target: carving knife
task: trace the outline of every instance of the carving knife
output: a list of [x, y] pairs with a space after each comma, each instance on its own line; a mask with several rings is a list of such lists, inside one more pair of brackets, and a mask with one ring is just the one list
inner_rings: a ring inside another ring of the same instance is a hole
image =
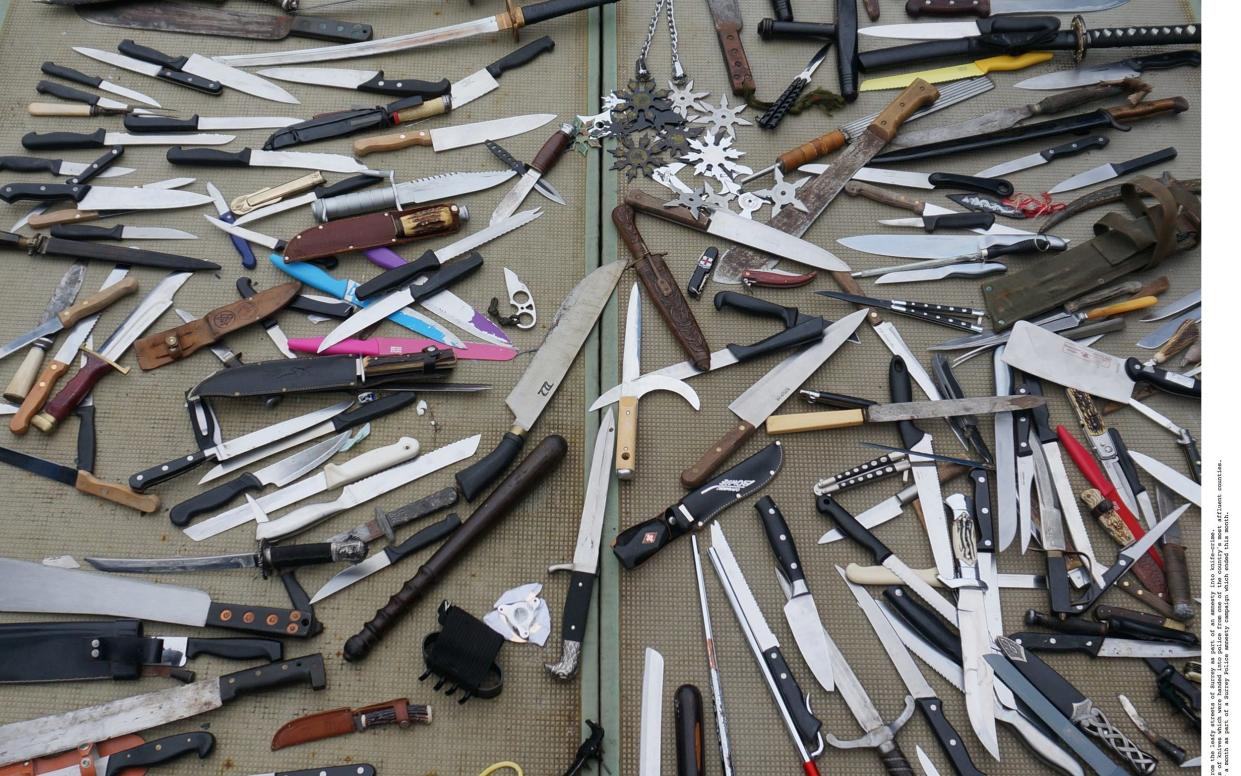
[[[0, 156], [0, 171], [42, 173], [70, 177], [77, 177], [92, 169], [92, 164], [27, 156]], [[111, 166], [99, 172], [98, 177], [103, 178], [120, 177], [134, 172], [135, 168]]]
[[[327, 686], [323, 657], [316, 653], [191, 683], [183, 686], [122, 698], [109, 702], [30, 720], [0, 726], [0, 762], [18, 762], [72, 749], [85, 741], [101, 741], [184, 719], [219, 708], [243, 695], [291, 685], [305, 685], [317, 690]], [[121, 582], [150, 589], [158, 586], [113, 578], [112, 583]], [[199, 591], [188, 591], [205, 598]]]
[[398, 150], [412, 146], [429, 146], [438, 152], [480, 144], [487, 140], [501, 139], [531, 131], [555, 119], [555, 114], [539, 113], [426, 130], [414, 130], [359, 139], [353, 142], [353, 152], [360, 157], [373, 153]]
[[776, 557], [780, 574], [792, 593], [784, 607], [785, 617], [803, 658], [820, 685], [827, 693], [834, 690], [833, 670], [829, 645], [817, 607], [806, 581], [806, 575], [787, 522], [773, 500], [767, 495], [754, 503], [769, 544]]
[[1200, 67], [1201, 57], [1200, 51], [1184, 50], [1129, 58], [1116, 62], [1077, 68], [1044, 74], [1015, 83], [1015, 88], [1031, 90], [1059, 90], [1138, 77], [1150, 70], [1161, 70], [1187, 66]]
[[680, 480], [685, 487], [694, 488], [704, 483], [717, 468], [745, 443], [771, 414], [852, 335], [869, 313], [865, 307], [828, 326], [821, 340], [799, 352], [787, 357], [747, 389], [729, 405], [729, 409], [740, 421], [715, 444], [705, 452], [699, 460], [681, 473]]
[[[871, 404], [853, 409], [774, 415], [767, 420], [766, 429], [769, 434], [792, 433], [815, 430], [851, 427], [866, 423], [887, 422], [905, 422], [929, 418], [948, 418], [1016, 411], [1042, 406], [1047, 402], [1043, 397], [998, 395], [990, 397], [975, 397], [919, 402], [899, 402], [885, 405]], [[914, 444], [905, 438], [906, 450], [913, 450]], [[911, 452], [911, 456], [928, 453], [929, 449]]]
[[[93, 149], [117, 146], [140, 145], [174, 145], [187, 144], [203, 146], [222, 145], [233, 142], [235, 135], [210, 133], [161, 135], [155, 134], [136, 134], [107, 131], [101, 128], [91, 133], [61, 132], [50, 132], [44, 133], [30, 132], [22, 136], [21, 143], [24, 148], [34, 151], [72, 149]], [[205, 151], [214, 149], [200, 149]]]
[[1141, 452], [1129, 450], [1128, 454], [1132, 461], [1167, 488], [1196, 506], [1201, 507], [1201, 485], [1156, 459]]
[[184, 119], [175, 117], [150, 114], [130, 114], [123, 119], [123, 125], [127, 130], [137, 133], [164, 133], [281, 128], [304, 122], [302, 118], [258, 115], [250, 116], [200, 116], [196, 114]]
[[220, 144], [231, 142], [234, 136], [222, 135], [209, 137], [228, 138], [214, 143], [204, 143], [201, 136], [159, 136], [137, 135], [136, 138], [165, 137], [164, 144], [173, 145], [166, 153], [167, 162], [176, 165], [190, 165], [214, 167], [270, 167], [303, 169], [342, 173], [368, 173], [381, 178], [383, 174], [372, 170], [351, 157], [339, 154], [312, 152], [282, 151], [271, 151], [247, 148], [235, 152], [209, 148], [183, 148], [182, 144], [191, 145]]
[[366, 543], [352, 540], [343, 542], [327, 542], [301, 545], [287, 544], [271, 546], [262, 543], [258, 551], [223, 555], [198, 557], [178, 557], [158, 559], [118, 558], [83, 558], [95, 570], [107, 572], [140, 573], [190, 573], [213, 570], [258, 569], [264, 577], [303, 566], [334, 562], [356, 563], [366, 557]]
[[641, 698], [638, 767], [638, 776], [660, 776], [662, 730], [663, 726], [662, 697], [664, 677], [664, 659], [658, 651], [648, 647], [645, 651]]
[[1031, 652], [1080, 653], [1099, 658], [1119, 658], [1136, 659], [1149, 658], [1182, 659], [1198, 657], [1201, 653], [1200, 646], [1181, 643], [1165, 642], [1140, 639], [1106, 638], [1095, 635], [1064, 633], [1020, 632], [1009, 636]]
[[264, 99], [287, 104], [298, 104], [299, 100], [281, 87], [255, 75], [217, 61], [192, 53], [187, 56], [173, 56], [136, 43], [130, 39], [125, 39], [117, 46], [119, 54], [86, 47], [73, 47], [77, 53], [120, 68], [169, 81], [201, 91], [217, 94], [221, 91], [221, 85]]
[[41, 70], [44, 74], [59, 78], [75, 83], [96, 88], [123, 97], [128, 101], [141, 103], [154, 108], [161, 108], [160, 103], [148, 96], [135, 90], [124, 87], [99, 77], [89, 75], [72, 68], [45, 61], [41, 66]]
[[363, 561], [347, 566], [325, 583], [309, 600], [312, 605], [340, 592], [358, 582], [381, 571], [450, 536], [461, 524], [461, 520], [454, 514], [420, 530], [404, 541], [384, 548], [379, 552], [371, 555]]
[[596, 434], [587, 481], [578, 534], [572, 560], [567, 563], [550, 566], [548, 571], [570, 571], [568, 591], [563, 609], [561, 630], [562, 646], [560, 659], [555, 663], [545, 664], [546, 670], [558, 679], [567, 680], [573, 677], [578, 670], [581, 648], [587, 634], [587, 623], [596, 580], [611, 476], [610, 465], [617, 439], [617, 430], [613, 410], [609, 408], [604, 414]]
[[370, 24], [342, 21], [311, 15], [257, 14], [203, 5], [195, 2], [177, 2], [173, 0], [151, 0], [114, 5], [76, 5], [75, 9], [79, 17], [93, 24], [115, 27], [263, 40], [281, 40], [291, 36], [340, 42], [364, 41], [373, 38], [373, 30]]
[[211, 201], [206, 195], [191, 192], [140, 187], [113, 187], [88, 184], [11, 183], [0, 186], [0, 200], [9, 203], [26, 200], [43, 202], [72, 201], [75, 207], [82, 210], [142, 210], [196, 207]]
[[[123, 211], [113, 211], [93, 212], [70, 208], [59, 209], [48, 212], [50, 204], [43, 204], [31, 209], [11, 227], [11, 231], [16, 231], [28, 224], [35, 229], [46, 229], [57, 224], [80, 223], [122, 216], [128, 214]], [[145, 185], [146, 188], [172, 189], [185, 187], [195, 182], [193, 177], [181, 177], [162, 180]]]

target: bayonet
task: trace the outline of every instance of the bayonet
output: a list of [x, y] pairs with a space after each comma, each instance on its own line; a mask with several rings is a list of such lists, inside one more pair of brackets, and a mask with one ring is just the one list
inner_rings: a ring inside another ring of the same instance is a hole
[[[331, 596], [376, 573], [448, 537], [461, 525], [461, 520], [453, 513], [440, 521], [420, 530], [399, 544], [394, 543], [362, 561], [342, 569], [318, 590], [310, 600], [312, 605]], [[377, 517], [383, 514], [382, 510], [376, 508]]]
[[299, 100], [284, 89], [255, 75], [197, 54], [178, 57], [169, 55], [126, 39], [117, 46], [119, 54], [86, 47], [73, 47], [77, 53], [107, 64], [209, 93], [219, 94], [222, 85], [264, 99], [289, 104], [298, 104]]
[[570, 571], [568, 591], [561, 618], [562, 622], [561, 632], [562, 642], [561, 657], [557, 662], [545, 665], [546, 670], [558, 679], [567, 680], [573, 677], [577, 671], [596, 579], [611, 476], [609, 465], [612, 459], [618, 433], [612, 409], [608, 409], [603, 416], [596, 434], [581, 513], [580, 524], [572, 562], [550, 566], [549, 571]]

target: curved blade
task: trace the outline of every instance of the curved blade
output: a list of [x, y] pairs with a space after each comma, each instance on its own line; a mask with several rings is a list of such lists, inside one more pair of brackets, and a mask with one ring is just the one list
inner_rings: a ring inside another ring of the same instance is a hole
[[673, 392], [682, 398], [696, 410], [700, 409], [700, 400], [695, 390], [683, 381], [656, 374], [650, 374], [640, 378], [633, 383], [636, 389], [634, 395], [641, 397], [650, 392], [660, 390]]
[[371, 555], [361, 562], [349, 565], [335, 575], [317, 591], [311, 599], [309, 603], [314, 604], [392, 565], [391, 557], [383, 551]]

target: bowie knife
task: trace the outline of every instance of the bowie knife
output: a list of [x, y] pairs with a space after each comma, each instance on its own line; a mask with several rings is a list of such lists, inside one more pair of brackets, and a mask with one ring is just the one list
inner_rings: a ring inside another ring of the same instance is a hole
[[[320, 200], [352, 193], [381, 182], [379, 176], [359, 174], [330, 185], [324, 183], [321, 173], [315, 171], [282, 185], [260, 189], [233, 202], [244, 214], [236, 217], [231, 223], [243, 224], [308, 204], [313, 205]], [[314, 186], [310, 191], [305, 191], [305, 185]], [[226, 202], [225, 211], [230, 209]]]
[[1201, 60], [1200, 51], [1182, 50], [1125, 59], [1118, 62], [1077, 68], [1044, 74], [1016, 83], [1013, 87], [1031, 90], [1058, 90], [1139, 77], [1147, 71], [1169, 69], [1186, 66], [1199, 68]]
[[513, 425], [496, 448], [483, 458], [455, 475], [455, 481], [468, 502], [478, 495], [507, 468], [519, 453], [530, 430], [554, 395], [614, 290], [626, 266], [626, 262], [615, 261], [595, 269], [584, 278], [567, 294], [553, 319], [553, 324], [543, 342], [504, 402], [514, 416]]
[[96, 570], [107, 572], [134, 573], [190, 573], [213, 570], [252, 569], [260, 571], [264, 577], [304, 566], [335, 562], [357, 563], [366, 557], [367, 549], [364, 542], [351, 540], [342, 542], [328, 542], [296, 545], [292, 544], [273, 546], [261, 544], [258, 551], [214, 556], [164, 558], [160, 559], [112, 558], [84, 557], [85, 561]]
[[689, 488], [701, 486], [715, 470], [747, 441], [764, 421], [816, 371], [851, 336], [866, 317], [870, 310], [864, 309], [850, 314], [828, 327], [820, 341], [784, 359], [751, 386], [729, 405], [729, 409], [740, 421], [696, 462], [682, 472], [680, 478], [683, 485]]
[[487, 140], [497, 140], [528, 132], [546, 124], [556, 118], [555, 114], [540, 113], [524, 115], [429, 130], [415, 130], [365, 138], [354, 141], [353, 150], [357, 156], [365, 156], [371, 153], [393, 151], [413, 146], [430, 146], [437, 152], [480, 144]]
[[255, 75], [197, 54], [178, 57], [169, 55], [126, 39], [117, 46], [119, 54], [83, 47], [73, 47], [78, 53], [108, 64], [210, 93], [219, 94], [222, 85], [264, 99], [289, 104], [298, 104], [299, 100], [281, 87]]
[[[461, 521], [454, 513], [436, 523], [428, 526], [417, 532], [401, 543], [388, 546], [360, 562], [349, 566], [339, 572], [320, 588], [310, 599], [310, 603], [314, 604], [331, 596], [374, 574], [399, 562], [426, 548], [447, 538], [461, 525]], [[376, 514], [382, 514], [382, 510], [376, 508]]]
[[370, 24], [340, 21], [312, 15], [256, 14], [203, 5], [199, 3], [170, 0], [151, 0], [104, 6], [89, 4], [74, 7], [79, 17], [93, 24], [133, 29], [231, 37], [260, 40], [280, 40], [291, 36], [339, 42], [365, 41], [373, 38], [373, 30]]
[[573, 141], [576, 131], [574, 125], [566, 123], [560, 125], [556, 132], [544, 143], [516, 184], [507, 192], [490, 216], [489, 224], [494, 224], [512, 215], [543, 176], [547, 175]]
[[[413, 205], [453, 198], [491, 188], [511, 179], [516, 173], [509, 171], [450, 172], [399, 183], [389, 182], [387, 186], [369, 191], [338, 190], [317, 190], [253, 212], [237, 219], [238, 225], [308, 203], [316, 220], [321, 223], [385, 209], [405, 209]], [[372, 183], [379, 181], [372, 176], [365, 176]]]
[[[58, 714], [0, 726], [0, 762], [18, 762], [72, 749], [84, 742], [101, 741], [184, 719], [218, 708], [242, 695], [302, 683], [316, 690], [327, 687], [322, 655], [316, 653], [191, 683], [187, 685], [134, 696]], [[118, 582], [145, 587], [156, 586], [124, 580], [108, 580], [113, 584]]]
[[41, 66], [41, 72], [48, 75], [95, 88], [123, 97], [127, 100], [144, 104], [154, 108], [161, 108], [160, 103], [143, 93], [124, 87], [102, 78], [88, 75], [69, 67], [59, 65], [46, 60]]
[[817, 681], [826, 692], [834, 691], [833, 668], [825, 631], [814, 599], [807, 585], [805, 572], [787, 523], [774, 501], [767, 495], [755, 503], [765, 534], [779, 565], [779, 572], [793, 594], [784, 606], [784, 615], [802, 656]]

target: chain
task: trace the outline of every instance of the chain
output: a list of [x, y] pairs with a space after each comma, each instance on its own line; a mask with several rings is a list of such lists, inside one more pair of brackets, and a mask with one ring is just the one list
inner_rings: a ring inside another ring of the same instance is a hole
[[667, 6], [667, 22], [671, 45], [671, 51], [674, 83], [683, 84], [686, 79], [686, 74], [679, 57], [679, 40], [676, 25], [674, 9], [674, 0], [659, 0], [649, 21], [646, 36], [635, 65], [635, 72], [637, 80], [648, 80], [652, 77], [647, 64], [647, 59], [660, 16]]
[[686, 80], [686, 73], [680, 61], [678, 47], [678, 35], [676, 26], [674, 0], [667, 0], [667, 19], [670, 39], [673, 74], [673, 82], [682, 86]]

